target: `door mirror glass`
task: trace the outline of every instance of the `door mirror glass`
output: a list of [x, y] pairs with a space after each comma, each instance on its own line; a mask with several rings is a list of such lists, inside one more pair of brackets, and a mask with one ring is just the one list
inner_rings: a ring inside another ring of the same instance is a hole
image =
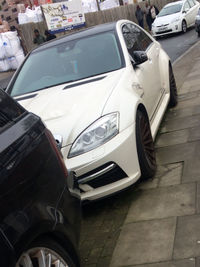
[[143, 63], [147, 61], [148, 60], [148, 56], [147, 56], [146, 52], [142, 51], [134, 51], [133, 54], [134, 64], [135, 66]]

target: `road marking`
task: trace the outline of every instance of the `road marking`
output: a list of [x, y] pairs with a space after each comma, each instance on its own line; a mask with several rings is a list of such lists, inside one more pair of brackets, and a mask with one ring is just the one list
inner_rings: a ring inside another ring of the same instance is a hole
[[200, 40], [198, 41], [185, 52], [172, 63], [172, 65], [173, 65], [183, 58], [183, 57], [189, 53], [192, 49], [198, 45], [200, 45]]

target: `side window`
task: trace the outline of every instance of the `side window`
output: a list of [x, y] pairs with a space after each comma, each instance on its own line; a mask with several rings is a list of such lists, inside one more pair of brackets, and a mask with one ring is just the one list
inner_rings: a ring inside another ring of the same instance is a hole
[[187, 1], [184, 6], [184, 9], [182, 10], [187, 11], [190, 9], [189, 3]]
[[132, 55], [134, 51], [146, 51], [147, 49], [153, 41], [149, 37], [146, 33], [136, 26], [136, 25], [128, 23], [123, 26], [122, 31], [126, 44], [128, 50], [131, 55]]
[[193, 7], [195, 4], [193, 0], [188, 0], [190, 7]]

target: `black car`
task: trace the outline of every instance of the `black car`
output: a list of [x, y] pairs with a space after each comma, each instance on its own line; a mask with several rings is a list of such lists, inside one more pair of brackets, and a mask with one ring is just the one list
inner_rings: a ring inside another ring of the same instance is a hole
[[196, 17], [195, 24], [195, 29], [198, 34], [199, 38], [200, 36], [200, 10], [199, 8], [198, 13]]
[[67, 172], [60, 152], [52, 135], [44, 126], [39, 117], [33, 114], [28, 112], [6, 94], [4, 91], [0, 90], [0, 267], [7, 267], [13, 266], [22, 267], [69, 266], [79, 266], [79, 259], [77, 251], [77, 245], [79, 237], [80, 227], [80, 201], [76, 195], [72, 196], [69, 190], [72, 185], [72, 177]]

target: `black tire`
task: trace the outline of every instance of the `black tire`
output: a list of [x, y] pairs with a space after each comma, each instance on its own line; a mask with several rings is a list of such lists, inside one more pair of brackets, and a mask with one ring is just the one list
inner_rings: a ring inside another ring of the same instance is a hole
[[177, 88], [175, 78], [174, 76], [172, 67], [170, 65], [169, 70], [169, 76], [170, 92], [170, 97], [169, 106], [172, 107], [176, 106], [178, 101], [177, 90]]
[[198, 37], [200, 37], [200, 30], [198, 33]]
[[[26, 249], [21, 254], [18, 261], [20, 261], [20, 259], [23, 253], [27, 253], [29, 256], [30, 251], [39, 250], [40, 248], [50, 250], [50, 254], [51, 252], [51, 251], [58, 255], [64, 262], [67, 266], [72, 267], [78, 267], [79, 265], [74, 262], [72, 258], [66, 250], [56, 242], [52, 239], [48, 238], [43, 238], [45, 239], [38, 240], [34, 242]], [[31, 259], [33, 263], [33, 266], [40, 266], [37, 261], [37, 258], [34, 258], [34, 255]], [[20, 265], [18, 266], [23, 266], [24, 265]], [[17, 266], [19, 265], [15, 265]]]
[[187, 24], [185, 20], [183, 20], [182, 23], [182, 33], [186, 33], [187, 29]]
[[138, 111], [136, 117], [136, 136], [137, 150], [140, 167], [141, 173], [141, 178], [143, 179], [147, 179], [153, 177], [156, 171], [156, 159], [154, 145], [152, 136], [149, 122], [148, 118], [144, 113], [139, 110]]

